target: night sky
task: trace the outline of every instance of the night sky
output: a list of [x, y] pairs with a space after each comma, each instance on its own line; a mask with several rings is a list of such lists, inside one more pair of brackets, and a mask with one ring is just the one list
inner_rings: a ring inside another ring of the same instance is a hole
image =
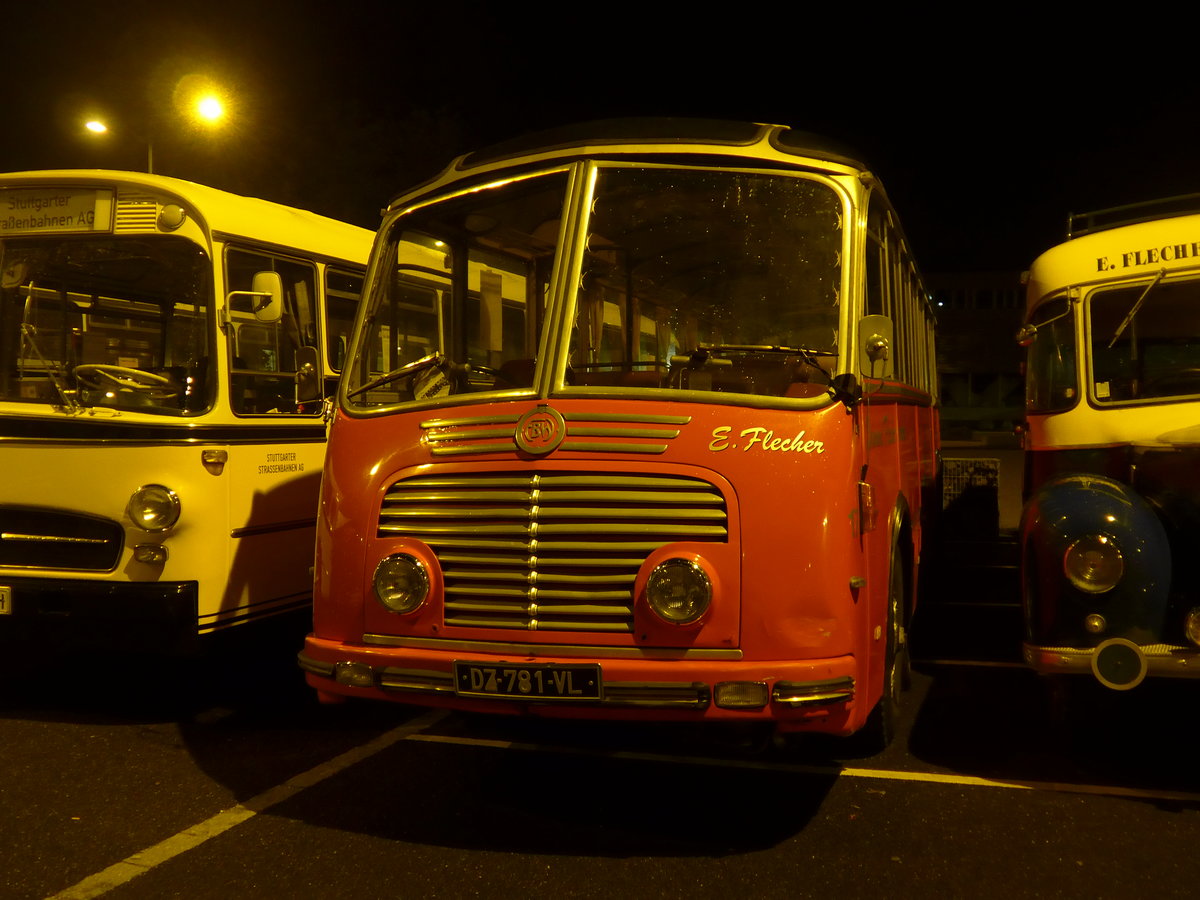
[[[889, 16], [850, 4], [816, 14], [802, 4], [539, 3], [279, 2], [45, 2], [9, 6], [2, 17], [4, 92], [0, 171], [63, 167], [143, 169], [152, 143], [155, 171], [311, 209], [374, 229], [381, 206], [402, 189], [429, 176], [457, 154], [527, 131], [583, 120], [636, 115], [688, 116], [774, 122], [828, 135], [854, 147], [881, 177], [900, 213], [921, 266], [928, 271], [1023, 270], [1041, 250], [1062, 239], [1067, 213], [1199, 191], [1200, 85], [1181, 24], [1094, 12], [1049, 26], [1050, 5], [1037, 14], [990, 6], [913, 8]], [[177, 113], [171, 96], [186, 76], [211, 78], [231, 93], [229, 119], [219, 131], [199, 132]], [[81, 127], [88, 115], [104, 115], [113, 129], [101, 140]]]

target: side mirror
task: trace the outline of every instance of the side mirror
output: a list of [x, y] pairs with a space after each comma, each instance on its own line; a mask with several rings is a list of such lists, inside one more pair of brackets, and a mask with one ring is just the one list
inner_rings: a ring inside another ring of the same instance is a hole
[[1015, 339], [1018, 345], [1022, 347], [1027, 347], [1035, 342], [1037, 328], [1031, 324], [1023, 324], [1016, 333]]
[[231, 291], [227, 296], [227, 310], [231, 309], [234, 297], [251, 297], [251, 309], [257, 321], [266, 324], [274, 324], [280, 320], [283, 310], [283, 286], [281, 277], [278, 272], [260, 271], [253, 276], [251, 291]]
[[319, 374], [319, 352], [317, 348], [308, 346], [298, 348], [295, 352], [296, 371], [295, 375], [296, 387], [296, 403], [302, 403], [322, 399], [322, 386]]
[[892, 377], [894, 370], [890, 349], [893, 339], [893, 323], [888, 317], [880, 315], [868, 315], [860, 319], [858, 331], [860, 351], [859, 356], [859, 368], [864, 378], [882, 379]]
[[255, 296], [261, 298], [261, 302], [254, 304], [253, 309], [257, 320], [266, 324], [273, 324], [280, 320], [283, 309], [283, 288], [281, 276], [277, 272], [267, 271], [256, 272], [253, 278], [251, 293]]

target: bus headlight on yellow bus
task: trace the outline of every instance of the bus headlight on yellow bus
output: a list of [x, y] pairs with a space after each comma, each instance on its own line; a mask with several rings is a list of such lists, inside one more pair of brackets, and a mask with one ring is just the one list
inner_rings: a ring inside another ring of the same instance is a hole
[[402, 552], [383, 558], [376, 567], [373, 578], [373, 588], [377, 599], [388, 610], [403, 614], [413, 612], [424, 603], [429, 594], [430, 580], [424, 564], [415, 557]]
[[1071, 543], [1064, 556], [1064, 571], [1066, 576], [1075, 587], [1084, 592], [1097, 594], [1109, 591], [1119, 582], [1124, 572], [1124, 559], [1112, 538], [1101, 534], [1091, 534], [1080, 538]]
[[175, 492], [163, 485], [151, 484], [140, 487], [132, 494], [127, 507], [127, 513], [136, 527], [147, 532], [162, 532], [171, 528], [179, 519], [181, 508], [179, 499]]
[[692, 561], [680, 558], [672, 558], [661, 563], [651, 572], [646, 585], [646, 599], [653, 612], [667, 623], [686, 626], [699, 620], [709, 608], [713, 594], [711, 581], [701, 566]]

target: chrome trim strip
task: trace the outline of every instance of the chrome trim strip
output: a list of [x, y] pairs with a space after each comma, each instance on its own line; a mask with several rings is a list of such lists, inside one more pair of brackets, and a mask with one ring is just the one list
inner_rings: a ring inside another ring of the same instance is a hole
[[[606, 682], [603, 686], [603, 697], [599, 702], [599, 706], [610, 707], [665, 708], [705, 709], [711, 704], [711, 692], [707, 684], [700, 682]], [[389, 667], [370, 667], [377, 687], [395, 692], [456, 694], [453, 674], [436, 670]], [[333, 680], [337, 665], [315, 661], [300, 652], [297, 658], [299, 666], [303, 671]], [[591, 706], [598, 705], [595, 697], [579, 703]], [[520, 699], [496, 698], [502, 702], [521, 703]], [[576, 705], [569, 701], [555, 700], [556, 704]], [[475, 694], [466, 699], [479, 699]]]
[[452, 430], [439, 431], [425, 436], [425, 440], [432, 443], [463, 439], [492, 439], [496, 438], [512, 440], [512, 428], [507, 429]]
[[310, 609], [312, 602], [311, 591], [275, 598], [245, 606], [228, 609], [213, 613], [197, 616], [198, 633], [206, 633], [243, 622], [263, 619], [283, 614]]
[[604, 682], [602, 706], [649, 708], [677, 708], [706, 709], [711, 703], [711, 692], [708, 685], [702, 682], [681, 683], [667, 682]]
[[[1148, 676], [1175, 678], [1200, 678], [1200, 650], [1186, 646], [1161, 644], [1139, 646], [1146, 663]], [[1092, 663], [1095, 648], [1045, 647], [1023, 643], [1023, 655], [1026, 663], [1035, 670], [1043, 674], [1074, 673], [1093, 674]]]
[[[657, 455], [667, 452], [667, 441], [673, 440], [681, 434], [680, 428], [640, 428], [631, 426], [682, 426], [691, 423], [691, 416], [569, 412], [561, 414], [566, 426], [565, 441], [556, 449], [578, 452], [613, 452]], [[424, 440], [432, 456], [465, 456], [514, 451], [518, 448], [515, 433], [509, 426], [516, 425], [520, 416], [493, 416], [431, 419], [420, 422]], [[640, 438], [659, 441], [655, 443], [638, 443], [583, 440], [579, 438]]]
[[593, 443], [573, 441], [563, 441], [557, 450], [562, 451], [587, 452], [607, 452], [657, 454], [665, 453], [668, 445], [662, 444], [630, 444], [608, 443]]
[[485, 425], [498, 425], [502, 424], [515, 425], [519, 419], [520, 415], [500, 415], [496, 416], [451, 418], [424, 420], [419, 423], [419, 428], [423, 430], [464, 426]]
[[311, 519], [299, 520], [238, 528], [231, 530], [230, 534], [231, 538], [238, 538], [289, 531], [307, 528], [315, 528], [316, 522], [315, 517]]
[[853, 699], [855, 692], [855, 680], [851, 675], [845, 677], [808, 682], [778, 681], [774, 686], [772, 693], [772, 701], [794, 707], [843, 702]]
[[613, 422], [647, 424], [676, 425], [685, 425], [690, 423], [693, 417], [689, 415], [685, 416], [642, 414], [599, 413], [565, 412], [562, 417], [568, 422], [584, 421], [599, 422]]
[[666, 660], [702, 660], [739, 661], [743, 658], [743, 651], [736, 649], [658, 648], [571, 645], [565, 644], [541, 644], [434, 638], [410, 637], [365, 633], [362, 639], [364, 644], [462, 653], [473, 652], [532, 658], [550, 657], [573, 658]]
[[388, 690], [441, 693], [455, 693], [454, 674], [435, 670], [383, 667], [374, 669], [379, 686]]
[[451, 456], [474, 455], [499, 452], [515, 451], [517, 447], [515, 440], [511, 439], [505, 443], [482, 444], [463, 447], [431, 447], [430, 451], [432, 456]]
[[643, 438], [675, 438], [681, 433], [680, 429], [660, 429], [601, 427], [572, 429], [568, 432], [572, 435], [583, 437], [620, 437]]
[[334, 669], [334, 664], [315, 660], [309, 657], [305, 653], [301, 652], [297, 654], [297, 664], [302, 671], [314, 674], [323, 677], [332, 678]]
[[56, 535], [25, 534], [10, 532], [0, 532], [0, 541], [15, 541], [74, 544], [105, 544], [112, 543], [111, 539], [99, 538], [71, 537]]

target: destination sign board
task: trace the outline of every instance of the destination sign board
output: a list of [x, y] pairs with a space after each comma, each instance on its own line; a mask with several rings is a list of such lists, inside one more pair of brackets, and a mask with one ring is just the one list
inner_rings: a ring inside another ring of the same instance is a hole
[[113, 218], [114, 192], [108, 189], [97, 189], [40, 187], [0, 189], [0, 237], [27, 234], [101, 232], [111, 231]]

